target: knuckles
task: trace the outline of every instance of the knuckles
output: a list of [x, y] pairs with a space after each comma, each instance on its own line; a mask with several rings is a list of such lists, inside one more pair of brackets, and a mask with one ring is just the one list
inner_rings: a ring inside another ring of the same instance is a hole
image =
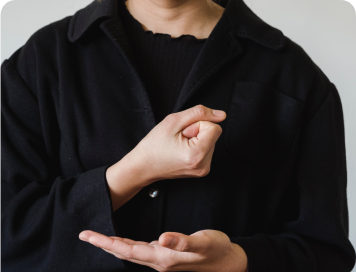
[[164, 119], [170, 123], [174, 123], [179, 117], [178, 113], [170, 113], [172, 114], [168, 114]]
[[121, 254], [124, 260], [130, 260], [135, 259], [134, 248], [134, 246], [130, 246], [130, 250], [122, 254]]
[[192, 108], [193, 110], [193, 114], [194, 116], [199, 118], [200, 119], [204, 119], [202, 118], [206, 115], [205, 113], [206, 109], [207, 108], [200, 104], [198, 105], [197, 105]]
[[[204, 177], [210, 173], [210, 163], [205, 162], [205, 158], [207, 155], [203, 150], [199, 150], [199, 148], [195, 148], [184, 154], [180, 153], [181, 161], [185, 166], [186, 172], [187, 170], [192, 177]], [[165, 131], [171, 131], [177, 123], [181, 117], [179, 112], [175, 113], [171, 113], [164, 118], [165, 125], [164, 128]], [[199, 119], [204, 120], [208, 114], [208, 108], [200, 104], [192, 107], [191, 113], [194, 117]], [[209, 133], [212, 133], [216, 135], [221, 135], [222, 129], [220, 125], [213, 123], [209, 123]]]
[[164, 118], [164, 122], [167, 127], [168, 125], [168, 128], [169, 130], [174, 127], [177, 122], [179, 117], [178, 113], [172, 113], [168, 115]]
[[189, 251], [190, 247], [188, 241], [184, 239], [183, 240], [179, 242], [177, 249], [179, 251], [184, 252]]
[[133, 256], [132, 252], [127, 253], [122, 255], [125, 260], [130, 260], [134, 259], [134, 254]]

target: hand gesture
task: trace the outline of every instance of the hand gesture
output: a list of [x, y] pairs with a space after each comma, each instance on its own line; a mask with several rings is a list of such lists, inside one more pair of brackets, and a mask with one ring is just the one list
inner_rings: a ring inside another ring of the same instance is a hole
[[190, 235], [186, 235], [175, 232], [168, 232], [164, 233], [160, 236], [158, 241], [148, 242], [135, 241], [126, 238], [110, 237], [91, 231], [83, 231], [79, 237], [82, 240], [90, 243], [121, 259], [150, 267], [158, 271], [171, 271], [224, 272], [245, 272], [247, 268], [247, 257], [244, 251], [239, 245], [232, 243], [227, 235], [220, 231], [208, 229], [196, 232]]

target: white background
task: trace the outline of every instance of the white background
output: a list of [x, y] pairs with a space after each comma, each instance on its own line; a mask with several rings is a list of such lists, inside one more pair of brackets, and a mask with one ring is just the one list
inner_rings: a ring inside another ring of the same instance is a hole
[[[245, 0], [252, 10], [266, 22], [282, 30], [284, 34], [302, 46], [314, 61], [337, 87], [341, 98], [344, 112], [345, 124], [348, 177], [348, 195], [350, 230], [350, 238], [354, 246], [356, 246], [356, 15], [355, 10], [351, 4], [342, 0]], [[1, 62], [26, 42], [30, 35], [40, 28], [52, 22], [73, 14], [78, 10], [89, 4], [91, 0], [14, 0], [10, 2], [4, 0], [0, 0], [1, 16]], [[354, 5], [356, 0], [350, 0]], [[352, 271], [356, 272], [356, 268]]]

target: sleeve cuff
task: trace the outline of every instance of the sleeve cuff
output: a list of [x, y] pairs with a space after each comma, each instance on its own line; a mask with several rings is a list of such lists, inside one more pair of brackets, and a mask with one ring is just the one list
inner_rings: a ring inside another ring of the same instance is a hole
[[[88, 229], [101, 233], [108, 236], [115, 236], [116, 234], [115, 225], [113, 219], [113, 215], [111, 198], [107, 184], [106, 175], [106, 170], [111, 165], [107, 164], [77, 175], [74, 183], [68, 197], [68, 203], [73, 203], [72, 212], [79, 216], [82, 220], [78, 222], [83, 230]], [[68, 182], [70, 182], [69, 178]]]

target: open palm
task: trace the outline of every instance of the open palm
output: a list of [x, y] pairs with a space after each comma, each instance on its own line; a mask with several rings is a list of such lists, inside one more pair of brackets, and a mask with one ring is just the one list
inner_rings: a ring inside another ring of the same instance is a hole
[[237, 245], [232, 243], [227, 235], [220, 231], [208, 229], [196, 232], [190, 235], [174, 232], [166, 232], [161, 235], [158, 240], [150, 242], [135, 241], [130, 239], [117, 237], [110, 237], [91, 231], [84, 231], [80, 234], [79, 238], [101, 248], [119, 258], [150, 267], [158, 271], [245, 271], [247, 264], [247, 259], [245, 254], [243, 254], [243, 249]]

